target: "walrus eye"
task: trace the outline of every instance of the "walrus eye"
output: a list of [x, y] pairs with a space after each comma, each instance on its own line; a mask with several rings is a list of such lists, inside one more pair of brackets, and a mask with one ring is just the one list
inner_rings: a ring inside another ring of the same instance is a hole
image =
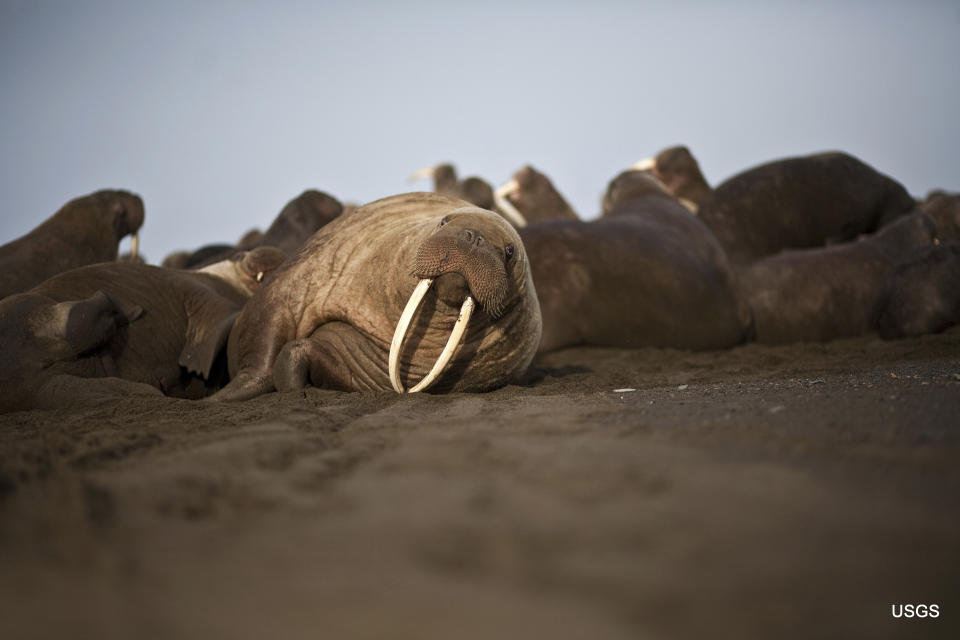
[[444, 216], [440, 221], [438, 226], [440, 227], [444, 226], [448, 221], [449, 223], [449, 218], [448, 216]]
[[504, 250], [506, 261], [510, 261], [513, 258], [515, 250], [514, 246], [511, 244], [507, 244]]

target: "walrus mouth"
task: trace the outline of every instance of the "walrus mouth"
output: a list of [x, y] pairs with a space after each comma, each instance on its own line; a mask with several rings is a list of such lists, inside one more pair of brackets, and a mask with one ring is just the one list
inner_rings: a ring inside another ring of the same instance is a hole
[[130, 253], [133, 260], [136, 260], [138, 256], [139, 240], [139, 236], [138, 232], [134, 232], [131, 236], [131, 249]]
[[509, 220], [516, 226], [520, 228], [526, 227], [528, 223], [526, 219], [520, 211], [510, 201], [507, 196], [514, 191], [518, 189], [518, 183], [516, 179], [511, 179], [494, 191], [494, 200], [496, 204]]
[[426, 293], [433, 282], [434, 278], [425, 278], [420, 280], [407, 302], [396, 327], [391, 344], [388, 363], [389, 375], [394, 390], [398, 393], [411, 393], [423, 391], [433, 384], [445, 368], [459, 344], [465, 331], [474, 307], [473, 299], [469, 294], [465, 297], [457, 320], [445, 346], [439, 357], [427, 375], [419, 382], [408, 390], [404, 389], [399, 378], [399, 353], [413, 316], [419, 307]]

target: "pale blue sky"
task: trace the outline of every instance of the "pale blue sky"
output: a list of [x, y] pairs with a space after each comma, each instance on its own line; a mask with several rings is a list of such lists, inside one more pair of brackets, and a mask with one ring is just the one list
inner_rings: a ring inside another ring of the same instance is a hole
[[903, 182], [917, 196], [933, 188], [960, 189], [960, 2], [937, 2], [725, 2], [565, 1], [405, 2], [61, 2], [0, 0], [0, 243], [24, 234], [72, 197], [103, 188], [126, 188], [141, 194], [147, 206], [141, 249], [153, 263], [175, 249], [238, 239], [249, 227], [266, 227], [285, 202], [307, 188], [323, 189], [342, 200], [362, 202], [412, 189], [405, 177], [424, 165], [449, 160], [465, 175], [476, 174], [498, 185], [526, 162], [546, 172], [584, 218], [595, 217], [605, 183], [625, 166], [664, 147], [683, 142], [692, 148], [711, 184], [769, 159], [830, 149], [844, 149]]

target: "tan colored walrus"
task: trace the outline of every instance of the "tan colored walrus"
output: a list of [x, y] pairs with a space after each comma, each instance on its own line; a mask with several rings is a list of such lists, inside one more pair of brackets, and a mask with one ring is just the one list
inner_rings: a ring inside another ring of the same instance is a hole
[[[481, 391], [516, 381], [528, 368], [536, 351], [541, 331], [540, 311], [523, 246], [515, 230], [498, 215], [456, 199], [432, 193], [410, 193], [377, 200], [342, 216], [317, 232], [250, 301], [238, 319], [228, 345], [232, 383], [211, 398], [215, 400], [241, 400], [274, 390], [295, 390], [308, 384], [344, 390], [422, 390], [430, 384], [437, 391]], [[472, 299], [480, 308], [471, 314]]]

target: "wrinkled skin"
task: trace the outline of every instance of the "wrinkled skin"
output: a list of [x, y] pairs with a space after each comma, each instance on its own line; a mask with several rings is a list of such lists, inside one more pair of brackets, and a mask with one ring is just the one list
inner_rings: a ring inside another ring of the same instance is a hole
[[898, 219], [877, 232], [856, 241], [824, 248], [789, 251], [757, 261], [741, 272], [741, 282], [754, 316], [756, 341], [764, 343], [819, 342], [865, 334], [876, 330], [878, 307], [890, 278], [898, 267], [920, 257], [941, 238], [937, 218], [919, 211]]
[[437, 277], [413, 320], [400, 356], [400, 376], [406, 388], [424, 376], [436, 360], [447, 339], [468, 290], [478, 304], [459, 349], [431, 391], [478, 391], [507, 384], [527, 371], [540, 337], [540, 315], [523, 248], [516, 231], [496, 214], [470, 207], [469, 212], [455, 212], [470, 203], [431, 193], [413, 193], [389, 197], [364, 205], [318, 231], [304, 246], [245, 307], [230, 338], [228, 350], [233, 380], [213, 400], [240, 400], [274, 390], [295, 390], [308, 384], [346, 390], [391, 390], [387, 367], [390, 342], [404, 306], [421, 277]]
[[847, 154], [834, 152], [786, 159], [765, 164], [736, 175], [715, 188], [699, 209], [698, 216], [715, 234], [734, 265], [742, 265], [789, 248], [811, 248], [851, 240], [861, 234], [873, 232], [899, 217], [913, 211], [916, 203], [900, 184]]
[[517, 183], [517, 188], [505, 196], [526, 219], [529, 225], [543, 221], [560, 219], [579, 220], [579, 216], [553, 185], [549, 178], [532, 167], [528, 165], [515, 172], [513, 178]]
[[61, 403], [70, 399], [64, 387], [64, 378], [120, 378], [129, 382], [145, 384], [167, 395], [191, 398], [206, 396], [227, 381], [223, 351], [232, 323], [267, 271], [277, 268], [286, 255], [273, 248], [260, 248], [242, 258], [209, 267], [207, 272], [185, 272], [132, 263], [105, 263], [90, 265], [61, 274], [28, 291], [0, 300], [0, 333], [3, 337], [0, 366], [4, 380], [0, 409], [5, 411], [43, 406], [48, 399], [47, 382], [57, 376]]
[[878, 322], [878, 330], [882, 338], [888, 339], [942, 332], [960, 322], [960, 244], [934, 246], [919, 258], [898, 268], [888, 284], [880, 306]]
[[144, 206], [139, 196], [125, 191], [103, 190], [70, 201], [53, 215], [26, 235], [0, 247], [0, 298], [24, 291], [59, 273], [90, 264], [117, 260], [119, 242], [127, 235], [134, 233], [142, 226], [144, 219]]
[[711, 192], [711, 188], [703, 175], [696, 159], [686, 146], [674, 146], [662, 150], [655, 156], [652, 172], [663, 184], [668, 192], [676, 198], [683, 198], [693, 203], [699, 208]]
[[719, 349], [738, 345], [748, 337], [751, 316], [740, 296], [724, 253], [711, 232], [684, 207], [642, 172], [630, 171], [612, 181], [604, 198], [604, 216], [594, 221], [550, 221], [532, 225], [520, 231], [532, 267], [534, 281], [540, 300], [543, 329], [540, 353], [580, 344], [637, 348], [650, 346], [697, 350]]
[[161, 265], [169, 268], [188, 269], [197, 269], [229, 258], [238, 251], [268, 246], [275, 247], [291, 255], [317, 230], [339, 216], [343, 210], [340, 202], [326, 193], [311, 189], [305, 191], [285, 205], [266, 232], [247, 232], [236, 246], [223, 243], [206, 245], [191, 252], [177, 251], [165, 257]]

